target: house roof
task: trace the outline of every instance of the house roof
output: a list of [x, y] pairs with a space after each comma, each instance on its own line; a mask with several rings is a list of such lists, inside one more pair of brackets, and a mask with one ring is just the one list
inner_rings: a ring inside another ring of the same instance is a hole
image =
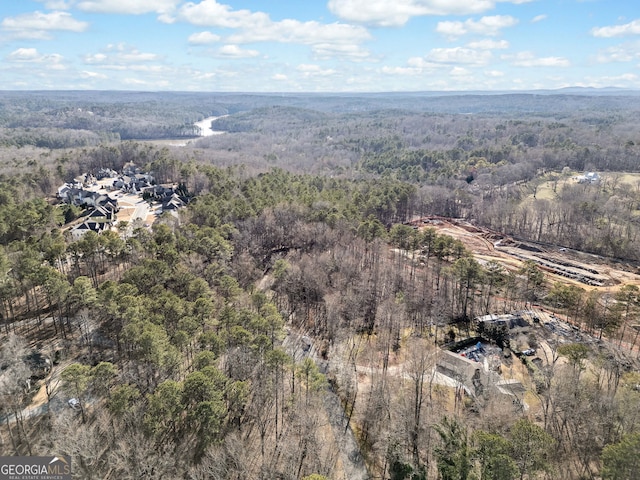
[[101, 206], [97, 206], [92, 212], [91, 211], [87, 217], [88, 218], [93, 218], [91, 219], [100, 218], [104, 218], [107, 220], [111, 220], [113, 216], [113, 211], [109, 209], [105, 208]]
[[177, 209], [185, 206], [186, 204], [177, 194], [173, 193], [173, 194], [168, 200], [164, 202], [162, 206], [163, 210], [168, 210]]
[[106, 229], [106, 222], [86, 221], [85, 224], [87, 224], [88, 228], [93, 231], [100, 232]]
[[509, 329], [518, 328], [528, 327], [529, 323], [520, 315], [509, 314], [497, 315], [490, 314], [488, 315], [480, 316], [473, 319], [478, 323], [482, 323], [498, 325], [506, 325]]
[[89, 220], [86, 221], [74, 227], [71, 231], [74, 232], [86, 233], [88, 231], [93, 231], [99, 233], [106, 230], [109, 222]]

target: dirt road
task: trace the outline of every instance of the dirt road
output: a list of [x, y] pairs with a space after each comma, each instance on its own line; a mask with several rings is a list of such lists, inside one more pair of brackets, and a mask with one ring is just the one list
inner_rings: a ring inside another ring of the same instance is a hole
[[[370, 476], [351, 426], [347, 422], [347, 418], [339, 398], [331, 387], [327, 387], [323, 400], [323, 404], [333, 435], [343, 471], [343, 477], [334, 477], [340, 480], [369, 480]], [[326, 362], [320, 359], [316, 350], [307, 337], [299, 333], [291, 332], [284, 341], [283, 346], [288, 353], [298, 362], [308, 357], [315, 361], [322, 373], [326, 375]]]

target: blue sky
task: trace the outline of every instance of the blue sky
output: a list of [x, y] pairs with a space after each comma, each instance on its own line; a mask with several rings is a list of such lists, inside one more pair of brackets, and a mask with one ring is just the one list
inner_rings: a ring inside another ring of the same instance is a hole
[[0, 0], [0, 89], [85, 89], [277, 92], [374, 92], [385, 91], [553, 89], [572, 86], [640, 88], [640, 2], [629, 0], [281, 0], [269, 1], [157, 0]]

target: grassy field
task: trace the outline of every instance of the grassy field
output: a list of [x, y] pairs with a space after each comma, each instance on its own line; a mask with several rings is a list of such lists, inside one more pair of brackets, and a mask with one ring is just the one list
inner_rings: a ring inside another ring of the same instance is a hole
[[[549, 173], [544, 176], [536, 191], [535, 199], [543, 199], [552, 200], [556, 195], [554, 189], [559, 192], [564, 184], [576, 182], [575, 177], [582, 174], [581, 172], [572, 172], [568, 174]], [[600, 174], [602, 183], [608, 187], [614, 184], [618, 188], [626, 184], [629, 188], [640, 189], [640, 173], [610, 172]], [[531, 201], [534, 197], [532, 192], [528, 197]]]
[[619, 185], [624, 183], [629, 185], [633, 188], [640, 188], [640, 173], [613, 173], [608, 176], [613, 179], [619, 176], [617, 179]]
[[[544, 175], [543, 182], [539, 184], [535, 194], [535, 199], [542, 199], [551, 200], [557, 196], [555, 192], [560, 190], [565, 183], [570, 182], [574, 182], [573, 178], [576, 174], [565, 175], [554, 173]], [[532, 192], [527, 199], [534, 199], [534, 195]]]

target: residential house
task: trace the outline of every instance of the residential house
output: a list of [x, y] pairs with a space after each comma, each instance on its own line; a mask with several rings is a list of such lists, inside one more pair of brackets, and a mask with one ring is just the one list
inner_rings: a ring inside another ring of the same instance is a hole
[[160, 185], [153, 185], [145, 190], [145, 194], [147, 194], [151, 199], [156, 200], [162, 202], [171, 198], [174, 193], [174, 188], [172, 187]]
[[65, 200], [67, 197], [68, 192], [72, 189], [72, 185], [66, 183], [57, 189], [57, 197], [60, 199]]
[[138, 173], [133, 176], [134, 181], [138, 190], [142, 190], [144, 188], [151, 186], [155, 180], [153, 176], [149, 174], [143, 173]]
[[112, 209], [103, 207], [104, 206], [99, 206], [92, 210], [86, 218], [89, 220], [94, 222], [111, 223], [115, 220], [115, 213]]
[[95, 174], [96, 179], [100, 180], [106, 178], [115, 178], [119, 175], [118, 174], [117, 172], [111, 169], [106, 168], [102, 168], [97, 171], [96, 176]]
[[596, 184], [600, 182], [601, 178], [597, 172], [589, 172], [582, 175], [575, 177], [577, 182], [579, 183], [583, 183]]
[[163, 201], [162, 207], [162, 211], [174, 211], [186, 206], [186, 202], [179, 196], [175, 192], [169, 198]]
[[499, 315], [491, 314], [475, 317], [474, 322], [478, 328], [490, 328], [491, 326], [502, 327], [509, 331], [517, 330], [518, 331], [528, 331], [530, 326], [526, 319], [521, 314], [503, 314]]
[[85, 234], [90, 231], [93, 231], [97, 233], [100, 233], [110, 228], [111, 222], [97, 221], [89, 219], [84, 222], [76, 226], [70, 230], [71, 235], [73, 240], [76, 241], [80, 239]]
[[110, 197], [108, 195], [104, 195], [105, 198], [101, 198], [99, 202], [98, 203], [99, 206], [108, 210], [116, 214], [119, 210], [118, 200]]
[[88, 213], [83, 222], [71, 229], [70, 233], [74, 240], [80, 239], [83, 235], [89, 231], [93, 231], [99, 233], [108, 229], [112, 226], [116, 219], [116, 214], [119, 210], [117, 200], [111, 198], [107, 195], [101, 194], [92, 201], [94, 208]]
[[137, 166], [136, 166], [134, 162], [129, 162], [122, 166], [123, 167], [122, 171], [123, 175], [129, 176], [133, 176], [138, 173], [141, 173], [141, 169]]
[[72, 187], [65, 191], [66, 195], [63, 199], [65, 202], [77, 206], [94, 206], [94, 207], [98, 204], [102, 197], [106, 197], [107, 195], [96, 192], [85, 190], [82, 188]]
[[83, 186], [87, 187], [92, 186], [97, 184], [97, 180], [95, 176], [92, 174], [88, 173], [83, 176], [82, 181]]
[[112, 185], [114, 189], [119, 189], [126, 192], [138, 193], [151, 185], [154, 180], [152, 176], [147, 174], [132, 174], [134, 175], [123, 174], [114, 180]]
[[451, 378], [471, 396], [478, 396], [483, 392], [488, 383], [488, 374], [483, 364], [468, 359], [458, 354], [443, 349], [439, 354], [436, 361], [436, 372]]

